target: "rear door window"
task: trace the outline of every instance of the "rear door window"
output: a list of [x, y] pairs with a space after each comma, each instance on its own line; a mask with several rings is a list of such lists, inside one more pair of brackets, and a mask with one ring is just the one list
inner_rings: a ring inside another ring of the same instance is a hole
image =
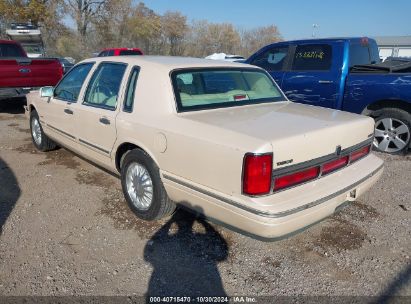
[[298, 45], [296, 48], [293, 59], [292, 70], [297, 71], [325, 71], [330, 70], [332, 62], [332, 49], [331, 45], [325, 44], [309, 44], [305, 45]]
[[76, 102], [78, 98], [81, 88], [84, 82], [94, 63], [85, 63], [76, 66], [72, 68], [60, 82], [57, 86], [54, 91], [54, 97], [62, 100], [72, 102]]
[[142, 55], [142, 53], [140, 51], [136, 50], [121, 50], [119, 53], [119, 55]]
[[102, 62], [95, 71], [88, 85], [84, 100], [84, 104], [96, 107], [112, 110], [116, 109], [118, 95], [125, 70], [126, 70], [127, 66], [126, 64], [118, 63]]
[[289, 47], [286, 46], [282, 47], [274, 47], [263, 53], [257, 56], [250, 64], [258, 66], [268, 71], [278, 71], [282, 70], [287, 59], [288, 52], [288, 48]]
[[350, 56], [350, 67], [357, 65], [361, 65], [370, 64], [371, 62], [369, 49], [368, 44], [352, 43], [350, 46], [349, 50]]
[[0, 57], [25, 57], [23, 52], [22, 51], [18, 46], [11, 44], [5, 43], [7, 44], [0, 44]]
[[127, 88], [125, 96], [123, 110], [130, 113], [132, 112], [134, 103], [135, 93], [137, 82], [138, 77], [140, 69], [139, 67], [134, 67], [132, 70], [131, 74], [128, 81]]

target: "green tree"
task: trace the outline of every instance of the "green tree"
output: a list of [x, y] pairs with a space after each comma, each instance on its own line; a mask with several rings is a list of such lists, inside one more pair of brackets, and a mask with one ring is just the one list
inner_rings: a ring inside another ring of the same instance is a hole
[[186, 54], [191, 56], [204, 57], [213, 53], [238, 53], [241, 48], [240, 45], [240, 36], [238, 32], [232, 24], [226, 23], [219, 24], [217, 23], [210, 23], [204, 20], [192, 23], [191, 32], [188, 40], [188, 48]]
[[97, 39], [96, 47], [101, 48], [107, 47], [130, 46], [130, 34], [128, 29], [133, 8], [132, 7], [131, 0], [119, 0], [117, 1], [107, 1], [102, 10], [100, 18], [94, 21]]
[[147, 7], [144, 3], [140, 2], [134, 10], [133, 10], [128, 23], [128, 31], [130, 35], [130, 39], [135, 47], [141, 47], [145, 53], [150, 54], [154, 53], [158, 53], [159, 49], [158, 45], [160, 44], [161, 25], [161, 21], [160, 16], [155, 13], [154, 11]]
[[269, 25], [271, 26], [259, 27], [254, 29], [248, 30], [243, 31], [241, 35], [241, 46], [243, 55], [250, 55], [262, 47], [268, 44], [280, 41], [283, 39], [276, 25]]
[[179, 55], [183, 55], [184, 52], [185, 40], [186, 35], [189, 28], [187, 24], [187, 17], [178, 12], [167, 11], [161, 18], [161, 25], [162, 35], [167, 46], [168, 50], [167, 54], [174, 56]]
[[0, 15], [5, 22], [30, 22], [36, 25], [42, 21], [49, 16], [49, 12], [47, 8], [50, 1], [44, 0], [0, 0]]
[[73, 19], [75, 20], [77, 28], [78, 33], [82, 39], [85, 39], [89, 28], [93, 21], [96, 21], [101, 15], [103, 11], [106, 0], [65, 0], [65, 4], [68, 12]]

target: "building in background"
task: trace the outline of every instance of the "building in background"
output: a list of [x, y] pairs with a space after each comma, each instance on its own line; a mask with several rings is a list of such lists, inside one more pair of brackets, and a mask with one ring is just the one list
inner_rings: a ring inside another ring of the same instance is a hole
[[388, 36], [374, 37], [378, 45], [379, 49], [379, 55], [382, 60], [384, 60], [388, 57], [406, 57], [411, 58], [411, 35], [409, 36]]

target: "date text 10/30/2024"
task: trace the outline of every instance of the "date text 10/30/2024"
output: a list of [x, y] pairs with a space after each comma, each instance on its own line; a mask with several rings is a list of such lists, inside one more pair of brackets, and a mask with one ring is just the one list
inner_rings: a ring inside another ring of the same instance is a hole
[[149, 297], [149, 303], [255, 303], [257, 302], [256, 298], [252, 297], [241, 296], [225, 297], [204, 297], [198, 296], [200, 297]]

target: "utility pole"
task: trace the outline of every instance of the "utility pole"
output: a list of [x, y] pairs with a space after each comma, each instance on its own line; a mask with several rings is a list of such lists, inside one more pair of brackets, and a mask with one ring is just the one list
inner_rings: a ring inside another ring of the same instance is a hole
[[312, 24], [312, 29], [313, 27], [312, 33], [312, 37], [315, 38], [316, 34], [316, 29], [318, 29], [320, 27], [319, 24], [314, 24], [316, 23]]

